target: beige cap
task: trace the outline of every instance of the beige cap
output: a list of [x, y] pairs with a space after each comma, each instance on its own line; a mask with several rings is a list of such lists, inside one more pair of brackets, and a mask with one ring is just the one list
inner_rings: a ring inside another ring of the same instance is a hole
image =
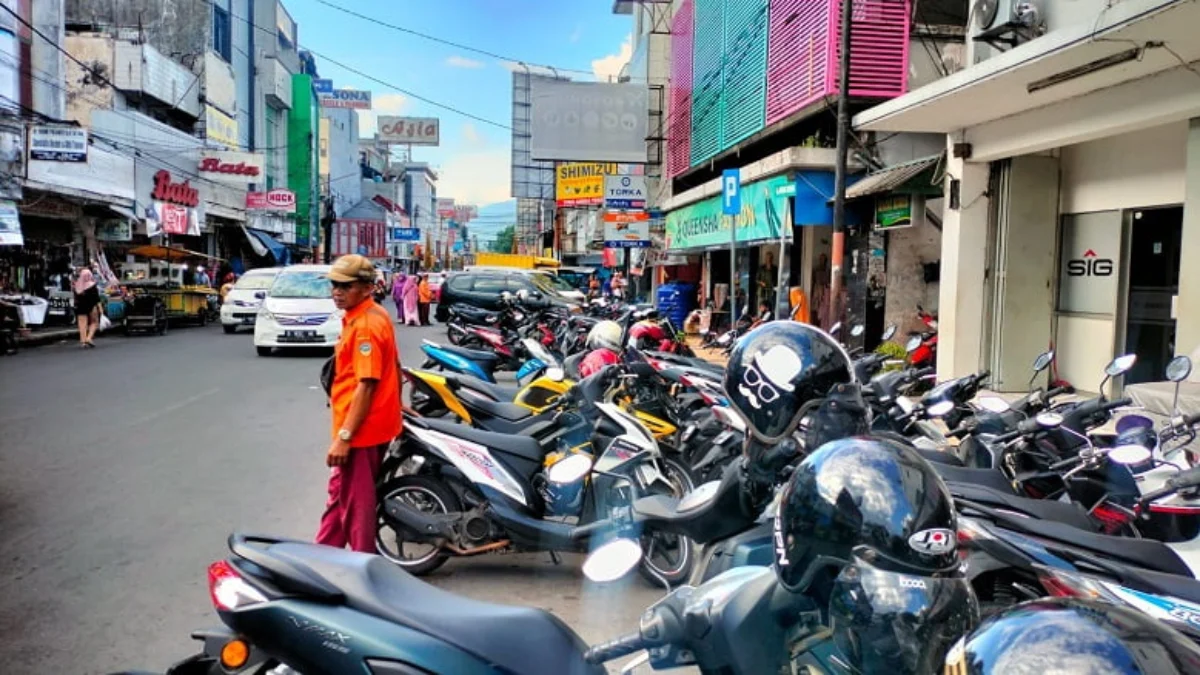
[[329, 279], [339, 282], [345, 282], [360, 281], [372, 283], [376, 280], [376, 271], [372, 262], [365, 257], [357, 254], [350, 254], [338, 258], [334, 263], [331, 270], [327, 275]]

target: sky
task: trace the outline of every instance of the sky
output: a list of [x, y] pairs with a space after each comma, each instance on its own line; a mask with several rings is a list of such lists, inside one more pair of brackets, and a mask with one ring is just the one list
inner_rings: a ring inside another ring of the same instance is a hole
[[[330, 3], [381, 21], [531, 64], [540, 64], [614, 76], [631, 55], [632, 15], [613, 15], [610, 0], [283, 0], [297, 25], [301, 48], [313, 51], [320, 77], [332, 79], [334, 87], [372, 91], [373, 112], [360, 116], [361, 135], [369, 138], [375, 131], [375, 114], [438, 117], [441, 121], [441, 147], [414, 147], [413, 160], [429, 162], [439, 171], [438, 196], [483, 206], [478, 226], [515, 210], [511, 204], [497, 205], [510, 199], [510, 131], [487, 122], [491, 121], [507, 127], [511, 122], [511, 64], [492, 57], [407, 34], [339, 11]], [[405, 94], [329, 63], [322, 54], [410, 93]], [[487, 120], [472, 119], [414, 98], [412, 94], [441, 103]], [[570, 73], [575, 79], [590, 79], [585, 73]]]

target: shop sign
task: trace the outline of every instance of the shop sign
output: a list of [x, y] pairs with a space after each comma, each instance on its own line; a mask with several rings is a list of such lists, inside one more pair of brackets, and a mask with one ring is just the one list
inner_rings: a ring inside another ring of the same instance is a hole
[[[718, 195], [711, 198], [694, 203], [668, 213], [666, 219], [666, 243], [668, 250], [681, 250], [717, 246], [730, 246], [730, 228], [733, 217], [722, 215], [723, 195]], [[769, 179], [740, 185], [740, 211], [737, 220], [737, 241], [750, 242], [779, 237], [787, 212], [787, 198], [776, 194], [777, 189], [789, 182], [787, 176], [777, 176]]]
[[605, 175], [604, 180], [604, 208], [621, 209], [645, 209], [647, 199], [646, 176], [614, 175]]
[[237, 120], [227, 115], [211, 105], [205, 105], [205, 130], [207, 139], [232, 148], [240, 147], [238, 136], [239, 129]]
[[30, 200], [19, 205], [20, 212], [26, 215], [47, 218], [71, 220], [80, 220], [83, 216], [83, 210], [81, 205], [48, 195], [32, 198], [27, 193], [26, 198]]
[[225, 151], [202, 151], [198, 169], [199, 176], [228, 183], [247, 184], [259, 182], [264, 171], [264, 158], [262, 154]]
[[199, 206], [199, 193], [197, 189], [191, 186], [189, 181], [185, 180], [181, 183], [172, 182], [170, 172], [166, 170], [158, 170], [154, 176], [154, 185], [151, 195], [153, 199], [181, 206], [193, 208]]
[[0, 245], [22, 246], [24, 242], [17, 207], [14, 202], [7, 200], [0, 200]]
[[296, 209], [296, 200], [295, 193], [286, 189], [279, 188], [264, 192], [248, 192], [246, 196], [246, 208], [250, 210], [261, 210], [294, 213]]
[[627, 221], [623, 219], [613, 220], [608, 219], [606, 214], [604, 230], [604, 248], [648, 248], [651, 244], [649, 232], [649, 224], [647, 220]]
[[618, 163], [564, 163], [556, 167], [555, 193], [557, 207], [592, 206], [602, 205], [604, 198], [605, 176], [618, 174]]
[[876, 229], [883, 230], [909, 227], [913, 226], [913, 195], [899, 194], [876, 198], [875, 214]]
[[1117, 269], [1115, 260], [1120, 251], [1122, 220], [1119, 210], [1064, 216], [1062, 224], [1061, 252], [1058, 307], [1059, 311], [1098, 314], [1116, 314], [1119, 291]]
[[622, 224], [642, 222], [648, 222], [650, 218], [649, 214], [643, 211], [633, 212], [605, 211], [603, 218], [604, 222], [609, 223], [617, 223]]
[[161, 234], [199, 236], [201, 233], [195, 209], [161, 201], [153, 201], [149, 207], [146, 219], [147, 236], [156, 236]]
[[387, 116], [378, 116], [378, 133], [380, 142], [411, 145], [438, 146], [440, 142], [439, 118], [422, 118]]
[[472, 205], [456, 205], [454, 208], [454, 213], [452, 217], [459, 223], [464, 224], [469, 222], [478, 216], [478, 210], [476, 206]]
[[108, 220], [102, 220], [97, 222], [95, 232], [96, 239], [102, 241], [131, 241], [133, 232], [132, 223], [127, 219], [112, 219]]
[[392, 239], [396, 241], [420, 241], [420, 230], [417, 228], [392, 228]]
[[455, 200], [452, 198], [440, 198], [436, 200], [436, 208], [438, 216], [442, 218], [451, 218], [455, 217]]
[[88, 153], [88, 129], [70, 126], [35, 126], [30, 129], [29, 155], [31, 160], [70, 162], [86, 162]]
[[372, 96], [370, 91], [341, 89], [319, 93], [319, 99], [320, 107], [327, 108], [356, 109], [369, 110], [372, 106]]

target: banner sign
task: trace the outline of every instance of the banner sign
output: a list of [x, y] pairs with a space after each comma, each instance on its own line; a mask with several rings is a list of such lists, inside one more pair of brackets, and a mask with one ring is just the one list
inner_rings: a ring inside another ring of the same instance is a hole
[[909, 227], [913, 226], [913, 196], [906, 193], [877, 198], [875, 211], [876, 217], [876, 229], [882, 230]]
[[476, 206], [472, 205], [456, 205], [454, 211], [453, 217], [455, 221], [460, 224], [466, 224], [478, 216], [478, 210]]
[[[718, 195], [669, 212], [666, 219], [666, 243], [668, 250], [676, 251], [713, 246], [729, 246], [731, 237], [729, 231], [733, 217], [723, 215], [724, 195]], [[766, 180], [740, 185], [740, 211], [737, 217], [737, 241], [749, 242], [778, 237], [787, 217], [787, 198], [776, 194], [777, 189], [790, 182], [786, 176], [777, 176]]]
[[70, 162], [86, 162], [88, 153], [88, 130], [84, 128], [64, 126], [35, 126], [30, 128], [29, 155], [31, 160]]
[[319, 95], [329, 94], [334, 91], [333, 85], [333, 81], [329, 79], [318, 78], [313, 80], [314, 91]]
[[372, 106], [372, 95], [370, 91], [339, 89], [319, 94], [319, 103], [322, 108], [336, 108], [369, 110]]
[[440, 146], [440, 137], [439, 118], [424, 118], [385, 116], [378, 116], [379, 141], [386, 143], [431, 146]]
[[442, 218], [453, 218], [455, 215], [455, 203], [453, 198], [439, 198], [436, 202], [437, 215]]
[[200, 236], [200, 228], [195, 209], [175, 204], [159, 201], [153, 201], [150, 206], [146, 222], [148, 236], [155, 236], [162, 233], [178, 235]]
[[15, 202], [7, 200], [0, 200], [0, 245], [9, 245], [22, 246], [24, 242], [20, 223], [18, 210]]
[[646, 176], [616, 175], [605, 175], [604, 180], [604, 207], [614, 209], [645, 209], [647, 199]]
[[647, 218], [630, 222], [626, 220], [622, 222], [616, 219], [610, 220], [608, 215], [625, 215], [623, 214], [605, 214], [604, 239], [604, 247], [609, 248], [648, 248], [651, 244], [649, 229], [648, 214], [644, 214]]
[[649, 221], [650, 217], [649, 213], [643, 211], [635, 212], [622, 212], [608, 211], [604, 213], [603, 219], [607, 223], [632, 223]]
[[294, 192], [286, 189], [278, 188], [267, 192], [248, 192], [246, 196], [246, 209], [251, 210], [275, 211], [289, 213], [296, 213], [296, 198]]
[[97, 222], [95, 232], [96, 239], [102, 241], [132, 241], [133, 230], [131, 221], [126, 219], [111, 219]]
[[227, 115], [211, 105], [205, 105], [205, 133], [208, 140], [233, 148], [239, 148], [239, 129], [237, 120]]
[[397, 241], [420, 241], [420, 228], [393, 228], [393, 239]]
[[245, 184], [260, 182], [264, 171], [265, 163], [263, 155], [255, 153], [205, 150], [201, 152], [201, 156], [198, 168], [198, 173], [201, 177], [208, 178], [226, 183]]
[[618, 174], [618, 165], [614, 163], [563, 163], [556, 168], [555, 192], [557, 207], [597, 206], [603, 203], [605, 176]]
[[649, 88], [646, 84], [583, 82], [538, 78], [530, 80], [530, 152], [533, 160], [599, 161], [647, 163]]

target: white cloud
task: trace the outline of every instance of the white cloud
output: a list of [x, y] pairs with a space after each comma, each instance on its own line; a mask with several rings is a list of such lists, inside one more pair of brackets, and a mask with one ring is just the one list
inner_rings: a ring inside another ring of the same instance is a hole
[[572, 43], [578, 43], [582, 37], [583, 33], [583, 25], [579, 23], [569, 37], [569, 41]]
[[396, 93], [390, 93], [381, 95], [373, 95], [372, 109], [368, 111], [359, 110], [359, 133], [361, 138], [372, 138], [377, 130], [377, 115], [402, 115], [409, 109], [410, 101], [406, 96]]
[[484, 68], [486, 64], [482, 62], [464, 57], [455, 55], [450, 57], [446, 60], [446, 64], [452, 67], [472, 69], [477, 69]]
[[481, 150], [487, 147], [488, 143], [487, 137], [481, 133], [474, 123], [470, 122], [464, 122], [462, 128], [462, 135], [465, 147], [468, 149]]
[[598, 80], [604, 81], [615, 80], [622, 67], [631, 60], [633, 53], [633, 37], [631, 32], [625, 39], [617, 52], [592, 61], [593, 72]]
[[437, 191], [439, 195], [454, 198], [458, 203], [475, 204], [489, 204], [506, 200], [510, 198], [511, 155], [507, 149], [470, 152], [457, 152], [441, 165]]

